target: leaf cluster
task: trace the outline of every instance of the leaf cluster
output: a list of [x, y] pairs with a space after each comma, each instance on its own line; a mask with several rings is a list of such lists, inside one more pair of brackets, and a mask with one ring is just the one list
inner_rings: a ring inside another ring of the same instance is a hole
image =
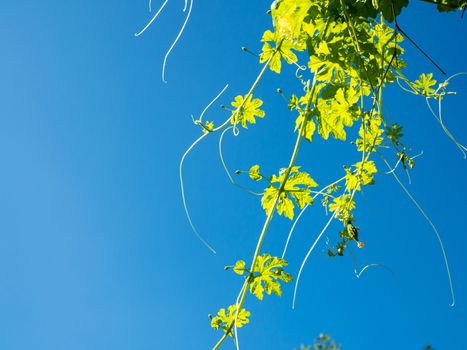
[[268, 179], [269, 185], [265, 190], [261, 200], [262, 206], [266, 213], [269, 214], [274, 207], [279, 215], [283, 215], [292, 220], [294, 216], [294, 209], [296, 204], [301, 209], [303, 209], [305, 205], [309, 205], [313, 203], [313, 199], [311, 195], [312, 189], [318, 186], [318, 185], [308, 173], [299, 171], [300, 167], [296, 166], [289, 169], [287, 168], [282, 168], [277, 176], [273, 175]]
[[[259, 300], [263, 300], [265, 293], [269, 295], [274, 294], [278, 296], [282, 296], [282, 290], [280, 282], [288, 283], [292, 281], [292, 276], [285, 272], [284, 268], [288, 265], [287, 261], [281, 258], [276, 257], [269, 254], [262, 254], [257, 257], [254, 264], [254, 268], [247, 268], [245, 261], [241, 260], [237, 261], [234, 266], [228, 266], [224, 269], [228, 270], [232, 269], [236, 274], [245, 277], [246, 288]], [[249, 322], [250, 313], [236, 304], [228, 307], [227, 311], [223, 308], [219, 310], [216, 317], [211, 317], [211, 327], [217, 330], [222, 329], [226, 335], [233, 336], [232, 329], [235, 324], [238, 329]]]
[[[224, 335], [214, 349], [218, 347], [227, 336], [233, 336], [233, 327], [241, 327], [249, 322], [250, 313], [242, 307], [247, 293], [254, 295], [259, 300], [263, 300], [265, 294], [282, 296], [282, 283], [292, 282], [292, 276], [284, 271], [287, 264], [286, 260], [267, 254], [261, 254], [261, 246], [269, 224], [275, 214], [293, 219], [297, 208], [301, 210], [314, 203], [315, 198], [320, 196], [323, 205], [342, 226], [339, 243], [328, 250], [328, 256], [342, 256], [349, 242], [355, 242], [360, 249], [365, 245], [359, 238], [359, 227], [355, 226], [356, 195], [366, 186], [373, 185], [378, 170], [374, 155], [382, 156], [389, 148], [397, 162], [393, 172], [400, 163], [405, 170], [414, 168], [415, 162], [403, 140], [403, 126], [398, 123], [390, 123], [382, 102], [383, 90], [389, 85], [397, 82], [403, 89], [411, 93], [439, 101], [447, 94], [448, 80], [439, 84], [431, 73], [419, 75], [418, 79], [411, 81], [402, 73], [405, 67], [402, 31], [397, 23], [397, 17], [409, 4], [409, 0], [275, 0], [271, 7], [272, 28], [266, 30], [261, 37], [262, 46], [259, 61], [263, 68], [248, 93], [236, 96], [231, 103], [231, 113], [226, 122], [216, 129], [211, 121], [202, 125], [204, 134], [214, 132], [230, 124], [238, 132], [237, 125], [246, 128], [265, 116], [262, 100], [253, 96], [254, 90], [267, 70], [282, 75], [284, 65], [296, 65], [296, 76], [303, 89], [286, 96], [288, 108], [294, 115], [297, 141], [288, 167], [279, 169], [278, 173], [264, 176], [259, 165], [254, 165], [247, 171], [237, 171], [237, 173], [247, 173], [252, 180], [266, 183], [261, 196], [261, 205], [267, 215], [250, 268], [242, 259], [228, 268], [245, 279], [236, 304], [220, 310], [211, 320], [211, 327], [223, 330]], [[342, 178], [318, 190], [318, 183], [295, 162], [301, 141], [312, 143], [315, 139], [348, 141], [355, 146], [358, 158], [345, 165]], [[441, 11], [464, 8], [467, 1], [429, 0]], [[312, 349], [338, 350], [338, 346], [327, 336], [322, 336]], [[441, 115], [435, 116], [443, 127]], [[444, 130], [453, 139], [452, 135]]]

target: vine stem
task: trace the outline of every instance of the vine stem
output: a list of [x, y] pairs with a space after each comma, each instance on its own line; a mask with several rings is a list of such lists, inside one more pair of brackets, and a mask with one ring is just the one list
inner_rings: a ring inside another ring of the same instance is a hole
[[[235, 344], [237, 348], [237, 350], [239, 350], [238, 330], [237, 327], [238, 311], [235, 316], [234, 323], [234, 328]], [[240, 291], [237, 297], [236, 302], [236, 310], [238, 309], [239, 301], [239, 299], [243, 296], [243, 292], [248, 286], [248, 278], [246, 278], [241, 290]]]
[[[235, 125], [234, 126], [233, 132], [236, 137], [238, 134], [238, 130], [237, 126], [238, 120], [238, 116], [239, 112], [250, 96], [251, 96], [264, 75], [271, 61], [279, 51], [280, 46], [280, 44], [276, 50], [266, 62], [247, 94], [244, 98], [241, 104], [235, 111], [233, 115], [234, 119], [233, 124]], [[226, 123], [225, 123], [219, 127], [214, 129], [213, 131], [217, 131], [221, 129], [226, 126], [228, 122]]]
[[[347, 11], [346, 5], [344, 1], [345, 0], [340, 0], [341, 5], [343, 10], [345, 19], [348, 26], [349, 35], [354, 46], [359, 56], [361, 53], [361, 51], [356, 31], [354, 26]], [[369, 75], [367, 67], [363, 64], [361, 65], [363, 69], [367, 75], [369, 83], [370, 83], [370, 87], [373, 93], [375, 93], [375, 90], [374, 85], [370, 80], [370, 75]]]
[[[245, 300], [252, 275], [267, 231], [277, 205], [282, 194], [296, 160], [307, 122], [306, 117], [304, 120], [299, 130], [293, 151], [282, 183], [271, 207], [268, 213], [257, 243], [254, 253], [250, 270], [250, 275], [247, 279], [247, 286], [242, 286], [243, 292], [242, 290], [240, 301], [237, 305], [235, 312], [235, 320], [229, 326], [222, 337], [211, 350], [216, 350], [221, 346], [236, 323], [237, 316], [243, 305]], [[310, 98], [307, 105], [306, 111], [309, 112], [313, 97], [316, 84], [316, 75], [314, 75], [311, 91]]]
[[[179, 173], [181, 192], [183, 204], [186, 216], [193, 231], [197, 237], [212, 253], [216, 254], [216, 252], [213, 248], [199, 233], [194, 225], [189, 212], [186, 200], [183, 177], [183, 168], [184, 162], [189, 153], [192, 151], [197, 144], [210, 134], [217, 132], [225, 128], [232, 120], [234, 117], [234, 126], [232, 127], [234, 130], [234, 135], [239, 135], [235, 131], [239, 112], [242, 107], [247, 100], [252, 94], [254, 90], [255, 90], [274, 56], [278, 53], [278, 48], [275, 53], [267, 60], [259, 74], [250, 89], [245, 98], [238, 108], [234, 111], [232, 116], [228, 118], [218, 127], [213, 129], [206, 133], [202, 135], [192, 143], [182, 156], [179, 167]], [[208, 109], [211, 104], [210, 104], [204, 109], [203, 113]], [[227, 87], [227, 85], [221, 93], [222, 94]]]
[[229, 118], [217, 128], [213, 128], [210, 132], [211, 133], [217, 132], [225, 128], [229, 123], [232, 119], [233, 116], [234, 120], [234, 128], [236, 128], [236, 125], [238, 121], [238, 116], [239, 112], [244, 105], [247, 99], [251, 96], [261, 80], [265, 73], [271, 61], [276, 54], [277, 54], [278, 50], [276, 50], [272, 56], [266, 61], [257, 77], [251, 87], [244, 99], [240, 105], [233, 113], [232, 117]]

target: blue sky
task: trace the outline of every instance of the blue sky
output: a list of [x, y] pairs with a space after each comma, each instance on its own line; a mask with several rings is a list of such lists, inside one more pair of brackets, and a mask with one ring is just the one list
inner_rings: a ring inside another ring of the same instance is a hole
[[[185, 169], [188, 200], [194, 222], [219, 253], [213, 256], [193, 235], [184, 216], [178, 181], [179, 157], [200, 132], [191, 121], [227, 82], [231, 87], [220, 102], [226, 104], [249, 88], [260, 68], [255, 58], [240, 51], [243, 45], [258, 52], [261, 33], [270, 26], [266, 1], [196, 1], [191, 20], [167, 67], [168, 85], [160, 80], [162, 59], [183, 20], [183, 1], [172, 1], [152, 28], [139, 39], [132, 35], [148, 21], [147, 1], [1, 1], [0, 6], [0, 102], [0, 350], [111, 349], [210, 349], [219, 336], [210, 329], [208, 315], [233, 302], [242, 280], [222, 268], [238, 259], [249, 259], [265, 216], [257, 199], [229, 185], [218, 158], [216, 137], [206, 140], [188, 157]], [[261, 304], [250, 298], [246, 307], [252, 311], [251, 324], [240, 332], [243, 348], [291, 349], [327, 331], [348, 350], [375, 349], [420, 349], [429, 341], [436, 349], [467, 348], [467, 274], [465, 224], [467, 163], [427, 110], [423, 100], [392, 87], [384, 98], [389, 118], [404, 125], [406, 140], [415, 152], [424, 151], [412, 173], [413, 184], [408, 186], [442, 233], [452, 269], [457, 305], [449, 308], [450, 296], [441, 253], [430, 227], [390, 176], [378, 175], [376, 184], [358, 197], [358, 223], [366, 248], [358, 251], [359, 264], [383, 263], [392, 269], [394, 276], [377, 267], [356, 279], [351, 258], [331, 259], [326, 256], [324, 242], [319, 245], [304, 271], [296, 309], [291, 311], [292, 285], [285, 286], [283, 298], [269, 297]], [[259, 162], [270, 173], [286, 165], [293, 145], [294, 120], [275, 90], [280, 87], [289, 94], [297, 88], [290, 69], [283, 76], [267, 75], [255, 94], [265, 100], [266, 118], [236, 138], [226, 136], [225, 157], [233, 169], [246, 169]], [[450, 74], [465, 70], [467, 28], [458, 14], [439, 14], [428, 4], [413, 1], [413, 6], [400, 17], [400, 25]], [[341, 176], [343, 164], [355, 162], [358, 156], [350, 144], [318, 141], [303, 148], [297, 161], [321, 184]], [[318, 205], [302, 219], [290, 248], [290, 272], [295, 274], [305, 253], [327, 219]], [[465, 110], [467, 78], [460, 78], [451, 85], [458, 95], [447, 98], [444, 119], [461, 141], [467, 142]], [[291, 223], [280, 218], [274, 220], [265, 242], [264, 251], [279, 255]], [[406, 44], [410, 78], [436, 69], [412, 47]], [[207, 118], [223, 120], [226, 113], [215, 107]], [[329, 229], [330, 240], [338, 232], [338, 224]]]

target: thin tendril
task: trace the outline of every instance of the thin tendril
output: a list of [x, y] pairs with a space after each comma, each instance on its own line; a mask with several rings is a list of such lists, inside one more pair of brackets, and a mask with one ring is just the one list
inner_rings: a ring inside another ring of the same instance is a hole
[[386, 172], [386, 174], [391, 174], [396, 171], [396, 170], [401, 162], [402, 158], [400, 156], [396, 164], [395, 165], [390, 171]]
[[192, 144], [186, 151], [183, 155], [180, 162], [179, 170], [180, 184], [181, 188], [182, 200], [185, 212], [190, 225], [193, 231], [197, 237], [212, 253], [216, 254], [216, 252], [208, 242], [199, 234], [194, 225], [191, 218], [187, 205], [185, 194], [184, 184], [183, 177], [183, 165], [186, 157], [191, 151], [202, 139], [208, 135], [207, 133], [201, 136], [195, 141]]
[[289, 242], [297, 224], [303, 214], [309, 206], [307, 203], [303, 209], [302, 209], [297, 217], [294, 222], [289, 232], [286, 243], [284, 247], [283, 253], [281, 258], [284, 259], [289, 243]]
[[156, 13], [143, 29], [139, 32], [134, 34], [135, 36], [136, 37], [137, 37], [144, 33], [158, 17], [167, 4], [169, 0], [165, 0], [164, 2]]
[[369, 268], [374, 267], [381, 267], [385, 269], [389, 272], [394, 276], [394, 272], [388, 267], [386, 265], [374, 263], [365, 265], [359, 272], [358, 269], [358, 261], [356, 257], [351, 250], [350, 247], [347, 247], [348, 250], [351, 256], [354, 261], [354, 272], [357, 278], [360, 278], [363, 273]]
[[379, 267], [383, 268], [387, 270], [391, 273], [393, 274], [393, 271], [388, 268], [387, 266], [380, 264], [368, 264], [365, 266], [358, 272], [356, 268], [354, 271], [355, 273], [357, 278], [360, 278], [363, 273], [369, 268], [374, 267]]
[[412, 182], [409, 170], [406, 168], [405, 171], [407, 175], [408, 179], [409, 186], [410, 185], [412, 184]]
[[[450, 305], [452, 308], [455, 304], [455, 297], [451, 275], [447, 256], [442, 239], [436, 227], [428, 216], [410, 192], [403, 184], [399, 178], [396, 173], [391, 173], [397, 182], [401, 187], [406, 194], [414, 204], [425, 219], [429, 224], [435, 234], [440, 246], [442, 253], [444, 261], [446, 271], [449, 283], [451, 298], [452, 299]], [[390, 169], [390, 166], [386, 159], [380, 154], [382, 159]]]
[[[196, 235], [213, 253], [216, 253], [214, 249], [205, 241], [197, 231], [192, 221], [188, 211], [186, 201], [184, 188], [183, 175], [183, 164], [186, 157], [189, 153], [196, 145], [198, 143], [208, 135], [219, 131], [225, 128], [231, 120], [231, 117], [229, 117], [219, 126], [213, 129], [199, 137], [187, 150], [181, 158], [179, 170], [180, 174], [180, 183], [183, 203], [186, 215], [193, 230]], [[253, 84], [247, 96], [251, 95], [253, 91], [259, 83], [260, 80], [267, 68], [274, 54], [264, 65], [260, 73]], [[215, 346], [215, 348], [219, 346], [225, 339], [221, 339], [218, 345]], [[192, 0], [191, 0], [189, 13], [191, 12], [192, 4]], [[235, 134], [236, 127], [235, 124], [233, 129]], [[244, 101], [240, 107], [236, 110], [243, 106]]]
[[446, 80], [445, 82], [449, 82], [452, 79], [458, 76], [465, 75], [467, 75], [467, 72], [460, 72], [455, 74], [454, 74], [447, 79]]
[[[187, 15], [183, 24], [176, 38], [170, 47], [166, 54], [164, 58], [162, 70], [162, 81], [166, 83], [165, 76], [165, 71], [168, 57], [180, 38], [190, 18], [192, 10], [193, 4], [193, 0], [190, 0], [190, 3]], [[185, 0], [185, 7], [183, 11], [186, 12], [187, 0]]]
[[412, 157], [412, 159], [415, 159], [423, 155], [424, 153], [422, 150], [420, 153]]
[[459, 149], [462, 153], [463, 154], [463, 158], [466, 159], [467, 155], [465, 151], [467, 151], [467, 148], [457, 141], [451, 133], [446, 127], [443, 122], [442, 117], [442, 108], [441, 99], [438, 99], [438, 115], [435, 113], [428, 98], [426, 98], [426, 103], [431, 113], [439, 123], [441, 126], [443, 130], [448, 137]]
[[291, 62], [288, 64], [292, 64], [295, 65], [298, 69], [299, 70], [303, 71], [307, 70], [307, 68], [306, 66], [300, 65], [296, 61], [292, 59], [287, 55], [283, 52], [281, 52], [281, 56], [288, 59]]
[[235, 184], [235, 182], [225, 162], [223, 155], [222, 147], [223, 141], [224, 136], [227, 131], [234, 128], [233, 126], [230, 126], [223, 131], [220, 137], [218, 146], [219, 152], [219, 156], [223, 167], [229, 179], [232, 184]]
[[297, 291], [302, 271], [310, 255], [318, 242], [324, 234], [334, 218], [336, 216], [337, 210], [336, 210], [331, 217], [316, 239], [306, 255], [302, 263], [298, 273], [296, 282], [293, 295], [292, 308], [293, 309], [295, 308], [296, 296]]
[[[389, 171], [384, 174], [391, 174], [396, 171], [398, 167], [402, 160], [402, 156], [401, 158], [400, 156], [397, 162], [393, 168]], [[423, 155], [423, 151], [418, 154], [412, 157], [412, 159], [415, 159]], [[410, 175], [408, 175], [409, 177], [410, 179]]]
[[259, 193], [252, 191], [245, 187], [237, 183], [233, 178], [230, 171], [229, 171], [225, 161], [224, 159], [222, 146], [225, 133], [230, 130], [234, 128], [234, 126], [230, 126], [223, 131], [219, 139], [218, 147], [219, 153], [219, 157], [222, 165], [229, 179], [229, 180], [233, 185], [238, 187], [250, 194], [257, 196], [262, 196], [263, 194], [264, 193]]
[[205, 107], [200, 116], [198, 120], [201, 124], [202, 122], [202, 120], [205, 114], [209, 109], [223, 94], [227, 89], [229, 86], [229, 84], [226, 84], [225, 86], [213, 100]]
[[401, 89], [409, 93], [416, 95], [419, 95], [414, 90], [410, 90], [403, 86], [402, 85], [400, 81], [401, 80], [403, 80], [407, 85], [411, 87], [409, 83], [404, 79], [401, 79], [401, 77], [397, 77], [396, 79], [396, 83], [398, 84]]
[[237, 297], [236, 302], [236, 312], [234, 322], [234, 327], [235, 343], [237, 350], [240, 350], [239, 345], [238, 336], [238, 332], [237, 325], [238, 315], [240, 311], [238, 308], [239, 308], [239, 301], [244, 290], [247, 286], [247, 279], [245, 279], [245, 281]]
[[439, 121], [444, 131], [447, 135], [456, 145], [461, 151], [463, 154], [464, 159], [466, 159], [467, 157], [467, 153], [466, 155], [467, 148], [456, 140], [449, 130], [448, 130], [443, 121], [442, 112], [442, 106], [441, 99], [439, 99], [438, 102], [438, 109]]

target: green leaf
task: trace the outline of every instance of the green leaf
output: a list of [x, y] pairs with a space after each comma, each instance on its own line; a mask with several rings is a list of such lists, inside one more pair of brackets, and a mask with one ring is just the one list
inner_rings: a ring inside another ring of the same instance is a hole
[[[275, 209], [276, 209], [279, 215], [283, 215], [292, 220], [294, 216], [294, 201], [301, 210], [305, 205], [313, 203], [313, 199], [311, 196], [311, 188], [317, 187], [318, 185], [311, 177], [308, 173], [299, 171], [300, 167], [296, 166], [292, 167], [286, 182], [287, 168], [280, 169], [279, 176], [273, 175], [270, 180], [271, 184], [265, 191], [262, 198], [262, 205], [267, 215], [269, 213], [277, 197], [279, 196]], [[286, 181], [281, 193], [280, 191], [280, 186]], [[277, 187], [273, 185], [277, 183]]]
[[308, 64], [308, 66], [312, 72], [316, 74], [317, 80], [322, 81], [331, 82], [334, 75], [338, 72], [342, 72], [341, 64], [332, 61], [325, 58], [321, 58], [315, 55], [311, 55]]
[[311, 118], [311, 114], [306, 115], [305, 117], [304, 113], [300, 113], [296, 120], [295, 128], [294, 131], [296, 131], [300, 129], [303, 122], [307, 119], [307, 123], [304, 128], [302, 136], [308, 141], [311, 142], [316, 129], [316, 125], [314, 121]]
[[329, 210], [332, 212], [336, 212], [336, 217], [343, 222], [346, 222], [350, 220], [352, 216], [351, 213], [354, 208], [355, 210], [355, 202], [351, 196], [347, 194], [340, 195], [342, 196], [334, 198], [333, 202], [329, 206]]
[[376, 150], [376, 146], [382, 145], [384, 131], [381, 126], [382, 122], [381, 118], [376, 114], [371, 117], [365, 114], [365, 123], [362, 123], [359, 132], [359, 138], [355, 141], [359, 152], [373, 152]]
[[427, 74], [421, 74], [418, 80], [415, 81], [413, 85], [417, 89], [419, 93], [425, 96], [428, 96], [435, 92], [435, 89], [431, 88], [431, 86], [436, 85], [437, 81], [433, 79], [432, 80], [433, 74], [431, 73]]
[[[223, 308], [219, 309], [217, 316], [211, 318], [211, 327], [217, 330], [219, 329], [223, 329], [224, 333], [228, 333], [229, 336], [233, 337], [232, 325], [234, 324], [236, 316], [236, 312], [237, 308], [236, 305], [229, 306], [227, 311]], [[236, 325], [238, 329], [249, 323], [250, 312], [249, 312], [242, 308], [239, 312], [236, 321]]]
[[245, 268], [246, 264], [245, 261], [241, 260], [237, 261], [233, 268], [233, 270], [236, 274], [241, 275], [243, 275], [245, 272]]
[[375, 8], [381, 12], [385, 19], [389, 21], [389, 22], [393, 22], [395, 18], [394, 15], [397, 16], [401, 13], [402, 9], [408, 5], [409, 1], [407, 0], [379, 0], [377, 1], [373, 0], [373, 4]]
[[257, 258], [253, 272], [252, 280], [250, 284], [250, 292], [256, 296], [259, 300], [263, 299], [265, 293], [269, 295], [273, 293], [281, 297], [282, 293], [280, 281], [287, 283], [293, 280], [292, 276], [284, 272], [284, 268], [288, 263], [283, 259], [266, 254], [262, 254]]
[[[285, 60], [289, 64], [295, 63], [299, 60], [296, 55], [292, 50], [303, 51], [306, 47], [304, 40], [296, 41], [298, 40], [292, 41], [279, 33], [268, 30], [264, 33], [261, 41], [264, 43], [260, 57], [260, 63], [263, 63], [269, 60], [269, 68], [276, 73], [280, 73], [282, 65], [281, 58]], [[269, 43], [274, 43], [274, 46]]]
[[273, 186], [269, 186], [265, 191], [261, 200], [262, 206], [266, 213], [266, 215], [268, 215], [272, 208], [276, 199], [276, 198], [279, 194], [279, 189]]
[[318, 100], [317, 109], [319, 112], [317, 116], [318, 128], [318, 133], [326, 140], [328, 139], [330, 134], [336, 139], [342, 140], [346, 140], [346, 133], [344, 129], [344, 125], [339, 115], [334, 113], [327, 102], [322, 100]]
[[205, 122], [203, 129], [202, 127], [202, 132], [204, 133], [208, 133], [212, 131], [214, 127], [214, 123], [211, 121], [206, 121], [206, 124]]
[[294, 94], [292, 94], [292, 95], [289, 102], [288, 107], [289, 110], [297, 109], [299, 104], [299, 101], [296, 95]]
[[392, 124], [394, 125], [388, 126], [386, 128], [386, 134], [390, 141], [395, 143], [398, 144], [399, 144], [401, 139], [402, 139], [403, 135], [402, 130], [403, 132], [403, 126], [400, 126], [396, 123]]
[[349, 127], [353, 125], [354, 121], [358, 119], [356, 103], [357, 103], [360, 97], [356, 90], [350, 87], [345, 92], [343, 88], [338, 88], [335, 93], [334, 98], [327, 100], [320, 99], [317, 104], [316, 109], [317, 110], [318, 132], [324, 139], [328, 139], [330, 133], [335, 139], [346, 140], [345, 126]]
[[230, 104], [236, 109], [232, 113], [231, 119], [231, 123], [235, 125], [235, 124], [240, 123], [245, 128], [247, 128], [247, 123], [254, 124], [256, 123], [256, 117], [262, 118], [265, 116], [265, 112], [260, 108], [264, 102], [259, 99], [252, 99], [251, 93], [246, 99], [240, 95], [236, 96], [234, 101]]
[[274, 25], [277, 32], [282, 36], [291, 40], [298, 38], [301, 34], [301, 29], [305, 18], [308, 14], [308, 10], [310, 9], [312, 2], [308, 0], [281, 0], [278, 4], [272, 11]]
[[260, 173], [260, 169], [259, 165], [255, 165], [251, 167], [249, 171], [249, 177], [255, 181], [258, 181], [262, 179], [262, 175]]
[[274, 34], [268, 29], [263, 35], [262, 41], [264, 44], [262, 49], [262, 53], [260, 55], [260, 63], [263, 63], [269, 60], [269, 68], [273, 71], [277, 73], [281, 73], [281, 59], [280, 55], [276, 54], [277, 49], [276, 48], [279, 43], [276, 42], [276, 47], [272, 46], [269, 42], [271, 41], [275, 42], [276, 39]]
[[361, 190], [361, 185], [366, 186], [374, 183], [374, 175], [377, 171], [374, 161], [367, 161], [365, 162], [358, 162], [353, 166], [355, 170], [346, 169], [346, 190], [350, 192], [350, 191], [354, 190], [359, 191]]
[[283, 215], [289, 219], [293, 219], [294, 215], [294, 205], [291, 199], [289, 199], [285, 193], [283, 193], [276, 207], [277, 211], [279, 215]]

